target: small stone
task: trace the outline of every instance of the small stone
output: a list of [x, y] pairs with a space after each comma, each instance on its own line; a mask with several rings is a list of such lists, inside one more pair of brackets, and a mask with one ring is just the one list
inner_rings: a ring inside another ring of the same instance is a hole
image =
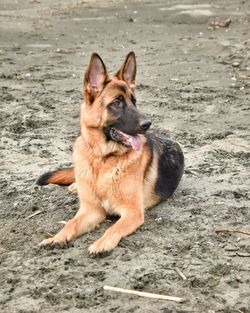
[[232, 65], [234, 67], [239, 67], [240, 63], [238, 62], [233, 62]]
[[157, 217], [159, 218], [155, 218], [156, 223], [157, 222], [161, 222], [162, 221], [162, 217]]

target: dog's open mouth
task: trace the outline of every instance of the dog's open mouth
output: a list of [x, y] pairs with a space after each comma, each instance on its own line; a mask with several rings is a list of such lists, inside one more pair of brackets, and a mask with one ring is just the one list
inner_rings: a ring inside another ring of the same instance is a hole
[[110, 135], [112, 139], [113, 140], [117, 142], [121, 143], [125, 146], [129, 148], [131, 148], [138, 151], [141, 147], [141, 139], [139, 135], [129, 135], [117, 129], [113, 128], [111, 128], [110, 131]]

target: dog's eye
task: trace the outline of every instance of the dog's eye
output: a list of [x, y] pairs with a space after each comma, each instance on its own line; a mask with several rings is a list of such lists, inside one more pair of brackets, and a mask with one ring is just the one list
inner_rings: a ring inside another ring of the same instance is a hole
[[118, 108], [123, 108], [124, 104], [123, 103], [120, 99], [114, 99], [116, 100], [112, 101], [111, 105], [113, 106], [111, 107]]

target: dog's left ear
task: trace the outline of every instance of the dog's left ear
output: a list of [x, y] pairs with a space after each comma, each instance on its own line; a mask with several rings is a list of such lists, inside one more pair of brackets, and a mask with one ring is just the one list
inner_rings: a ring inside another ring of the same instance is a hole
[[122, 65], [121, 67], [115, 75], [118, 79], [123, 80], [127, 83], [129, 87], [133, 90], [135, 89], [135, 85], [136, 69], [136, 59], [135, 54], [132, 50], [126, 57], [125, 61]]

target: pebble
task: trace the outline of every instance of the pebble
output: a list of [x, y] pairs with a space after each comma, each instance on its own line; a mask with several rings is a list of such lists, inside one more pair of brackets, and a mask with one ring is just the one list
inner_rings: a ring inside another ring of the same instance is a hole
[[239, 67], [240, 63], [238, 62], [233, 62], [232, 65], [234, 67]]

